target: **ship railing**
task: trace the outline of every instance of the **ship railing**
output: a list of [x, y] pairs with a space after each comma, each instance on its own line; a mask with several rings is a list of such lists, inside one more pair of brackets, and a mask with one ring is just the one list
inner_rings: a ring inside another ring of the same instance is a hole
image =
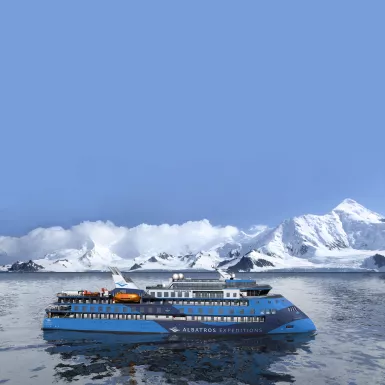
[[71, 306], [69, 305], [57, 305], [59, 306], [53, 305], [51, 305], [46, 308], [47, 311], [66, 311], [71, 309]]

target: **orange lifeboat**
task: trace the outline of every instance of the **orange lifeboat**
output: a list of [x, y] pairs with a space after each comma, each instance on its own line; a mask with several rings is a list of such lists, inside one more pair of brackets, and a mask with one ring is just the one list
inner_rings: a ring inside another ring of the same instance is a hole
[[99, 292], [93, 292], [85, 290], [83, 292], [84, 297], [85, 296], [99, 296]]
[[118, 303], [127, 303], [131, 302], [132, 303], [136, 303], [140, 302], [141, 298], [138, 294], [132, 293], [117, 293], [114, 297], [115, 302]]

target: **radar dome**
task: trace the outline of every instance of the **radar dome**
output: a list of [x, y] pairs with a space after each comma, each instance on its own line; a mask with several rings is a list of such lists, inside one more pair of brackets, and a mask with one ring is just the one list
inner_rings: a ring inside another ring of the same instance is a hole
[[181, 273], [178, 274], [180, 275], [178, 275], [180, 280], [182, 280], [184, 277], [185, 276]]
[[179, 276], [176, 272], [174, 275], [173, 273], [173, 278], [174, 280], [178, 280]]

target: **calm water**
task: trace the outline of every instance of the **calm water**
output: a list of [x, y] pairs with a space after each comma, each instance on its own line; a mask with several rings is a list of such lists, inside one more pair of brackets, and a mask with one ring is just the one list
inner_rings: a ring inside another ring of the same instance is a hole
[[[318, 329], [316, 336], [256, 338], [181, 337], [133, 336], [60, 332], [43, 333], [40, 328], [45, 306], [54, 300], [54, 294], [64, 289], [84, 289], [97, 290], [103, 287], [113, 287], [109, 274], [99, 273], [85, 274], [31, 273], [27, 274], [0, 274], [0, 384], [59, 384], [73, 382], [80, 384], [192, 384], [196, 385], [215, 384], [385, 384], [385, 274], [349, 273], [286, 274], [282, 273], [246, 274], [273, 286], [273, 292], [281, 293], [305, 311], [314, 321]], [[140, 287], [168, 278], [169, 274], [160, 273], [154, 274], [136, 273], [130, 275]], [[204, 274], [208, 278], [216, 275]]]

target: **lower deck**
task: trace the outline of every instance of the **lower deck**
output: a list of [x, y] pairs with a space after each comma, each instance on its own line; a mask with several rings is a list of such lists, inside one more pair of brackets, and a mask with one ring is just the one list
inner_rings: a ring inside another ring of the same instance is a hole
[[196, 320], [187, 321], [171, 319], [169, 320], [146, 320], [92, 319], [84, 318], [80, 319], [74, 318], [45, 318], [43, 322], [43, 330], [66, 330], [108, 332], [131, 333], [146, 333], [207, 334], [263, 334], [286, 333], [302, 333], [315, 331], [315, 327], [312, 321], [306, 317], [286, 322], [275, 317], [264, 318], [264, 322], [233, 322], [229, 321], [219, 322], [202, 321]]

